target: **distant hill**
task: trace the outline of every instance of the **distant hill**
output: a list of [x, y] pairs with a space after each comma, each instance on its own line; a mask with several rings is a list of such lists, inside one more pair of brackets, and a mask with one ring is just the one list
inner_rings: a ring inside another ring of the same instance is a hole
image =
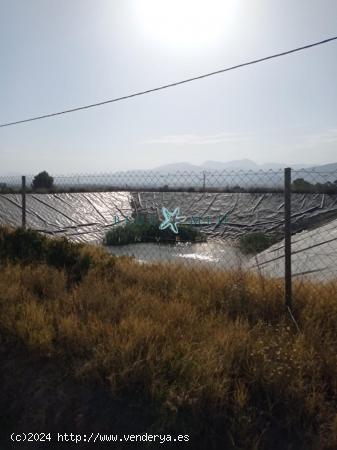
[[167, 173], [181, 171], [200, 171], [204, 169], [200, 166], [194, 165], [187, 162], [181, 162], [179, 163], [173, 163], [157, 167], [153, 169], [149, 169], [149, 170], [154, 171], [165, 172]]
[[337, 179], [337, 163], [331, 163], [323, 165], [316, 166], [312, 166], [308, 168], [304, 168], [303, 170], [299, 169], [292, 172], [292, 180], [302, 178], [312, 184], [321, 183], [328, 183], [326, 182], [334, 183]]
[[[208, 171], [235, 170], [251, 170], [255, 171], [262, 170], [277, 170], [290, 166], [284, 163], [270, 163], [258, 164], [249, 159], [243, 159], [239, 160], [235, 160], [226, 162], [212, 161], [206, 161], [200, 165], [195, 165], [185, 162], [173, 163], [157, 167], [151, 170], [156, 171], [170, 173], [180, 171], [188, 171], [199, 172], [207, 170]], [[294, 164], [291, 166], [295, 169], [308, 168], [313, 166], [309, 164]], [[337, 166], [337, 164], [330, 164], [323, 166], [318, 166], [316, 167]]]
[[310, 169], [319, 171], [320, 172], [337, 172], [337, 163], [332, 163], [323, 165], [315, 166], [310, 167]]
[[11, 176], [16, 177], [22, 176], [22, 173], [15, 171], [7, 171], [9, 172], [4, 172], [0, 174], [0, 176], [4, 176], [7, 177]]

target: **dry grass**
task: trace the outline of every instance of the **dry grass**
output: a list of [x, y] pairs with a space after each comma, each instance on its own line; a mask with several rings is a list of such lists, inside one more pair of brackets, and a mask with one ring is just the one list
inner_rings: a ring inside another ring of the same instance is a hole
[[61, 361], [63, 370], [81, 382], [95, 382], [105, 386], [113, 398], [136, 398], [156, 412], [157, 421], [151, 425], [155, 432], [173, 430], [190, 433], [202, 447], [206, 443], [211, 448], [274, 449], [278, 448], [337, 449], [337, 358], [336, 354], [337, 318], [337, 284], [321, 285], [307, 283], [295, 292], [295, 314], [302, 333], [297, 332], [282, 306], [283, 296], [282, 283], [237, 271], [222, 273], [164, 265], [142, 265], [128, 259], [110, 259], [102, 250], [85, 247], [81, 251], [89, 253], [94, 263], [79, 284], [69, 288], [65, 272], [46, 265], [7, 265], [0, 273], [0, 328], [3, 338], [2, 347], [8, 352], [20, 345], [35, 355]]

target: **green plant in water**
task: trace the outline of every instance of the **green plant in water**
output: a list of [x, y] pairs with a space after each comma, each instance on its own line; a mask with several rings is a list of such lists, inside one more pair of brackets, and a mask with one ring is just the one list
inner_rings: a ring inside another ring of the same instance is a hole
[[179, 235], [176, 234], [169, 228], [162, 230], [159, 229], [160, 222], [157, 220], [146, 220], [146, 218], [141, 218], [134, 222], [116, 226], [106, 233], [104, 241], [105, 245], [123, 245], [142, 242], [153, 242], [170, 243], [178, 241], [183, 242], [197, 242], [204, 241], [205, 239], [199, 231], [192, 226], [188, 225], [179, 225]]
[[241, 251], [246, 254], [255, 254], [260, 252], [266, 249], [272, 245], [277, 242], [278, 239], [274, 236], [266, 234], [262, 232], [257, 232], [253, 233], [249, 233], [242, 236], [239, 239], [238, 245]]

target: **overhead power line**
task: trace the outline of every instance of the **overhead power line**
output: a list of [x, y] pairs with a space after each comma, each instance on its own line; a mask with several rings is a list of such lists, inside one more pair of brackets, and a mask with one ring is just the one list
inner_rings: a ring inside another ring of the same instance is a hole
[[0, 128], [43, 119], [87, 109], [96, 107], [120, 101], [166, 89], [184, 84], [212, 76], [258, 63], [272, 59], [277, 58], [314, 47], [328, 43], [332, 41], [337, 40], [337, 36], [293, 49], [261, 58], [222, 69], [197, 76], [146, 90], [115, 98], [95, 103], [77, 107], [57, 112], [42, 115], [6, 123], [0, 124]]

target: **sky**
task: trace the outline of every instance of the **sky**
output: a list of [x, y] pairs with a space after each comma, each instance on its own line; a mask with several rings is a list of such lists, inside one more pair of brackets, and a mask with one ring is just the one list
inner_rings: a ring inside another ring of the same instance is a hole
[[[21, 0], [0, 0], [0, 124], [96, 102], [151, 88], [256, 59], [337, 35], [337, 0]], [[337, 162], [337, 40], [323, 46], [144, 96], [75, 113], [0, 129], [0, 174], [33, 174], [43, 170], [56, 174], [113, 172], [117, 170], [149, 169], [169, 163], [186, 162], [200, 164], [207, 160], [226, 161], [248, 158], [258, 163], [310, 164], [314, 165]]]

